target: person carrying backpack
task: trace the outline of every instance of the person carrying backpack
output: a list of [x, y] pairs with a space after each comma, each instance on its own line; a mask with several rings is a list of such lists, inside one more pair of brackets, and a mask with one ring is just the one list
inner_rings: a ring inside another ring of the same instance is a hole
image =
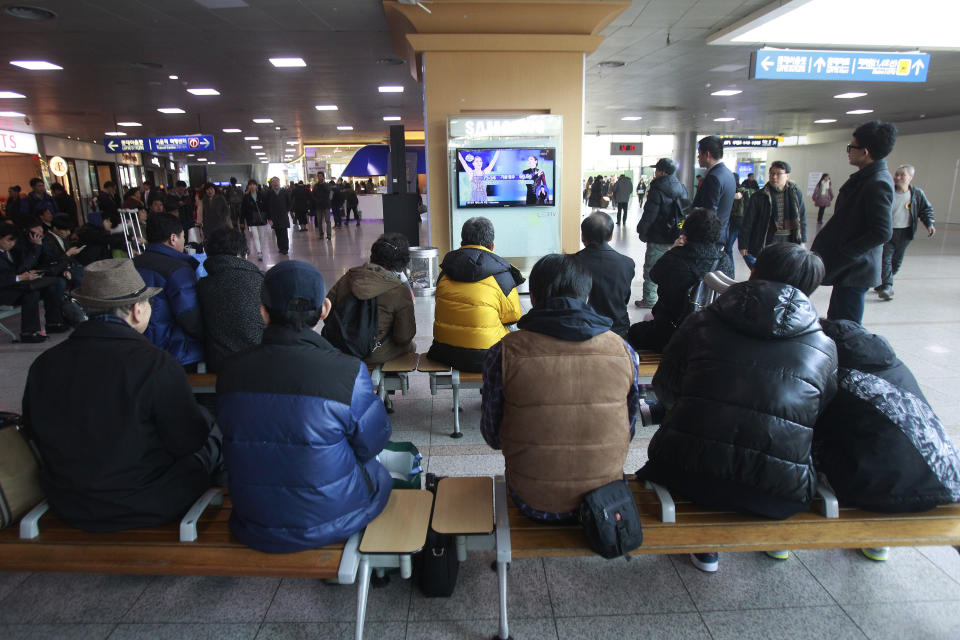
[[646, 251], [643, 272], [643, 298], [634, 304], [641, 308], [653, 308], [657, 301], [657, 286], [651, 277], [651, 271], [658, 260], [668, 251], [679, 236], [685, 212], [691, 205], [686, 187], [675, 177], [676, 165], [671, 158], [662, 158], [652, 167], [656, 170], [654, 179], [650, 184], [642, 215], [637, 227], [638, 236], [646, 245]]
[[361, 358], [368, 364], [380, 364], [415, 350], [413, 339], [416, 333], [413, 295], [403, 272], [409, 262], [409, 243], [404, 235], [397, 233], [387, 233], [380, 236], [372, 245], [369, 263], [350, 269], [326, 294], [334, 307], [326, 319], [322, 335], [332, 344], [345, 353]]

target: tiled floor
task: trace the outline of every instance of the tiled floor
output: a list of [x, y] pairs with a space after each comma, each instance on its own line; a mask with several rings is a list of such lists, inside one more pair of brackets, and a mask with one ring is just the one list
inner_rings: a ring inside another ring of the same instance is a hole
[[[887, 563], [875, 564], [848, 550], [798, 551], [783, 563], [755, 553], [724, 554], [718, 574], [701, 574], [682, 556], [640, 556], [629, 563], [591, 558], [516, 559], [509, 573], [511, 632], [518, 640], [606, 638], [696, 639], [801, 638], [960, 638], [960, 556], [951, 548], [894, 548]], [[0, 638], [134, 639], [237, 639], [350, 638], [354, 634], [356, 588], [296, 579], [253, 579], [0, 573]], [[934, 239], [919, 238], [911, 245], [891, 303], [868, 295], [864, 325], [887, 338], [914, 373], [954, 441], [960, 443], [960, 366], [952, 360], [960, 353], [960, 318], [949, 311], [960, 307], [960, 228], [942, 227]], [[411, 583], [397, 579], [371, 593], [366, 635], [380, 640], [489, 638], [496, 632], [496, 584], [489, 554], [472, 553], [461, 569], [456, 591], [450, 599], [425, 599]], [[431, 397], [426, 377], [413, 375], [410, 394], [395, 397], [394, 439], [414, 441], [424, 454], [426, 470], [443, 475], [494, 474], [503, 472], [503, 456], [487, 448], [479, 434], [479, 391], [462, 392], [462, 440], [449, 439], [454, 424], [450, 392]], [[292, 232], [291, 257], [311, 261], [331, 283], [350, 267], [361, 263], [382, 226], [376, 220], [338, 230], [332, 242], [318, 240], [313, 233]], [[17, 410], [28, 365], [47, 345], [11, 345], [0, 336], [0, 409]], [[630, 224], [617, 230], [613, 244], [642, 263], [643, 246], [632, 232], [637, 212], [633, 211]], [[417, 299], [418, 348], [424, 352], [430, 344], [433, 302]], [[624, 469], [631, 473], [643, 464], [653, 428], [639, 429]], [[816, 308], [825, 313], [829, 288], [814, 293]], [[277, 262], [275, 247], [266, 254], [264, 268]], [[631, 317], [638, 321], [642, 312], [631, 307]], [[633, 292], [640, 293], [641, 279], [636, 279]]]

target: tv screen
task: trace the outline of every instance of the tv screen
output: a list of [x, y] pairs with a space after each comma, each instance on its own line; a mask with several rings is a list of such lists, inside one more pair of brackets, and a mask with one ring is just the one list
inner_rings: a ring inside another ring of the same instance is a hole
[[457, 199], [459, 208], [485, 207], [552, 206], [555, 202], [555, 148], [539, 148], [463, 149], [456, 150]]

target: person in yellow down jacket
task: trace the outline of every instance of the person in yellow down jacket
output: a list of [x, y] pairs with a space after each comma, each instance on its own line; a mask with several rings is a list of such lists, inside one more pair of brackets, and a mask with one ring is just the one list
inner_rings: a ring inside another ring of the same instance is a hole
[[508, 262], [494, 253], [494, 226], [486, 217], [472, 217], [465, 222], [461, 231], [461, 248], [447, 253], [441, 265], [441, 274], [437, 284], [433, 342], [427, 355], [432, 359], [462, 371], [480, 373], [487, 350], [509, 332], [506, 326], [517, 322], [523, 316], [516, 287], [525, 281], [519, 271]]

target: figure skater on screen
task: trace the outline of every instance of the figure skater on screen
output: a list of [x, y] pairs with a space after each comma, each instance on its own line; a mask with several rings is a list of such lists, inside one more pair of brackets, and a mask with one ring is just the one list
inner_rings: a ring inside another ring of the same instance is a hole
[[536, 204], [545, 205], [547, 200], [548, 194], [545, 172], [539, 168], [539, 161], [535, 156], [531, 155], [527, 158], [528, 164], [528, 168], [523, 170], [522, 173], [532, 179], [532, 183], [527, 183], [526, 205], [532, 205]]
[[458, 152], [458, 157], [460, 162], [464, 169], [470, 177], [472, 191], [470, 204], [485, 204], [489, 202], [487, 198], [486, 187], [487, 186], [486, 175], [490, 173], [496, 164], [499, 154], [498, 149], [485, 169], [483, 166], [483, 159], [478, 155], [472, 156], [472, 167], [464, 157], [461, 152]]

